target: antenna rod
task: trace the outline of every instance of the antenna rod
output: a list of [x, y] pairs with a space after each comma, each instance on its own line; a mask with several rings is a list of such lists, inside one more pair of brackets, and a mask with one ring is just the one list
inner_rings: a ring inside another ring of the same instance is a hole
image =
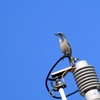
[[63, 88], [60, 88], [59, 90], [62, 100], [67, 100], [65, 93]]

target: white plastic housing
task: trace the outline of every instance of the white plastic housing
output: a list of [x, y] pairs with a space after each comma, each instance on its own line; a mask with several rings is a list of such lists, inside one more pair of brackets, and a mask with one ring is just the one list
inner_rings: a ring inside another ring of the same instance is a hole
[[91, 66], [89, 65], [88, 65], [87, 61], [83, 60], [76, 63], [76, 70], [77, 70], [81, 68], [87, 66]]
[[81, 95], [86, 97], [87, 100], [100, 100], [100, 95], [98, 91], [100, 90], [100, 84], [98, 80], [98, 78], [96, 74], [95, 70], [93, 66], [88, 64], [87, 61], [83, 60], [76, 63], [76, 68], [73, 74], [74, 74], [74, 77], [79, 90]]
[[100, 100], [100, 95], [97, 89], [94, 89], [89, 91], [85, 94], [86, 100]]

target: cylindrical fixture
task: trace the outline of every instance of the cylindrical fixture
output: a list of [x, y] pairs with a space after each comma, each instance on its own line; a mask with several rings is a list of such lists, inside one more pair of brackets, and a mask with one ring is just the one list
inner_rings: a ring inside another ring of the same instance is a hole
[[64, 92], [64, 89], [63, 88], [59, 88], [59, 90], [62, 100], [67, 100], [66, 96]]
[[[97, 91], [100, 90], [100, 84], [97, 77], [96, 73], [93, 66], [92, 65], [88, 65], [88, 63], [84, 60], [80, 61], [76, 63], [76, 68], [73, 74], [74, 74], [74, 77], [77, 85], [79, 89], [81, 95], [83, 96], [87, 95], [85, 94], [89, 92], [90, 93], [89, 91], [92, 90], [96, 89]], [[98, 100], [100, 99], [95, 99]], [[95, 100], [94, 98], [93, 100]]]
[[97, 89], [94, 89], [89, 91], [85, 94], [86, 100], [100, 100], [100, 95]]

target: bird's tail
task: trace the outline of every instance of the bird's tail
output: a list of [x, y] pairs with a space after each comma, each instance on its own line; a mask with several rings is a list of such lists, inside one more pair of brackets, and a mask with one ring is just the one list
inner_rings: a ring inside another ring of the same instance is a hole
[[70, 65], [70, 66], [74, 66], [73, 59], [73, 57], [71, 56], [68, 57]]

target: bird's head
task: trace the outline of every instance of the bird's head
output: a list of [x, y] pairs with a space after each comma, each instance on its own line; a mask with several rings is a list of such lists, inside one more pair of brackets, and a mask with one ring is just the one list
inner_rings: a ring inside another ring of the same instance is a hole
[[64, 39], [66, 38], [64, 34], [65, 33], [59, 32], [56, 34], [53, 35], [60, 37], [59, 38], [63, 40]]
[[65, 33], [59, 32], [56, 34], [53, 35], [60, 37], [59, 38], [59, 42], [62, 43], [66, 38], [64, 34]]
[[56, 33], [58, 34], [54, 34], [55, 36], [62, 37], [64, 34], [61, 32]]

